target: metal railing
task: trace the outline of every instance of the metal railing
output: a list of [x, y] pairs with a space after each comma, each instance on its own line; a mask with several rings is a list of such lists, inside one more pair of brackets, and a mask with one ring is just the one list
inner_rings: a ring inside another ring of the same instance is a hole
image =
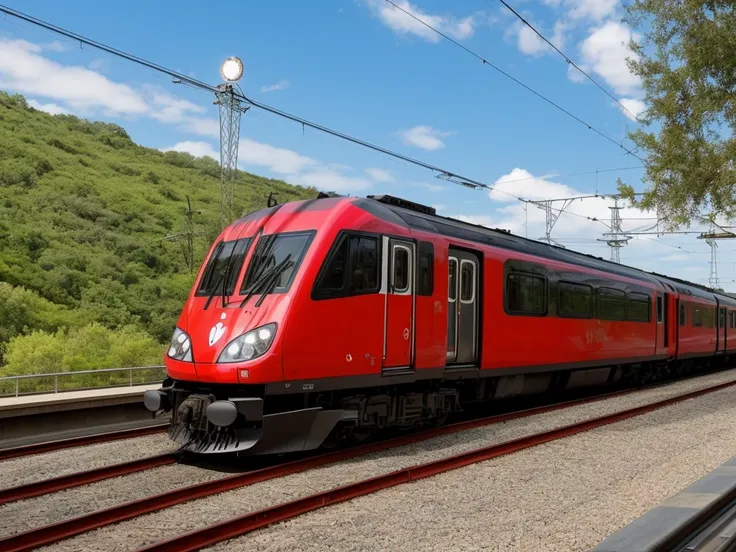
[[[95, 370], [86, 370], [39, 374], [10, 376], [0, 377], [0, 396], [15, 396], [51, 393], [57, 393], [61, 391], [75, 391], [151, 384], [161, 382], [165, 377], [165, 365], [99, 369]], [[83, 381], [86, 383], [95, 381], [101, 381], [103, 385], [81, 385], [66, 387], [62, 379], [62, 387], [58, 378], [67, 378], [77, 382]], [[33, 380], [41, 380], [41, 389], [37, 389], [38, 385], [32, 385], [35, 389], [28, 391], [21, 392], [21, 383], [29, 383]], [[140, 372], [143, 377], [140, 382], [134, 375]], [[49, 387], [53, 377], [53, 390], [41, 390]], [[127, 373], [127, 378], [116, 376]], [[145, 374], [146, 370], [151, 374]], [[6, 391], [14, 388], [14, 391]]]

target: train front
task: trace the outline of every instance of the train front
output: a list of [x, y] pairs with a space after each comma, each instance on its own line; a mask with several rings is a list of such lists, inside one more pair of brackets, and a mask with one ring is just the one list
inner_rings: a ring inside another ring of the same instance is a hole
[[199, 453], [230, 453], [265, 454], [289, 452], [317, 448], [340, 419], [341, 413], [275, 401], [265, 404], [266, 384], [283, 381], [281, 346], [291, 304], [309, 266], [317, 229], [326, 224], [326, 211], [309, 207], [311, 201], [289, 203], [252, 213], [224, 230], [210, 249], [179, 320], [165, 359], [167, 374], [161, 389], [144, 393], [144, 405], [152, 412], [172, 412], [168, 435], [186, 450]]

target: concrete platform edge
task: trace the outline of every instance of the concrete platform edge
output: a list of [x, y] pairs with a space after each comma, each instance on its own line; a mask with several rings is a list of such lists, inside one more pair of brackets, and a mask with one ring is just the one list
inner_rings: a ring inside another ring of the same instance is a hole
[[726, 495], [736, 490], [736, 456], [678, 493], [668, 498], [656, 507], [608, 537], [591, 550], [591, 552], [653, 552], [661, 550], [661, 546], [705, 509]]

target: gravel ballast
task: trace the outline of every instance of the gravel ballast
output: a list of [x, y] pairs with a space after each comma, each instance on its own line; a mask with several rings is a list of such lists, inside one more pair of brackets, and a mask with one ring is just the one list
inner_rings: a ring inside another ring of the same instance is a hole
[[405, 550], [495, 550], [568, 552], [587, 551], [608, 536], [736, 455], [736, 432], [732, 431], [736, 420], [736, 390], [727, 389], [622, 422], [506, 456], [335, 505], [210, 548], [210, 552], [252, 550], [268, 552], [309, 550], [372, 551]]
[[93, 469], [175, 451], [178, 445], [170, 440], [165, 432], [158, 434], [85, 446], [64, 449], [36, 455], [21, 457], [0, 462], [0, 488], [6, 488], [86, 470]]
[[[63, 541], [44, 549], [57, 551], [122, 549], [131, 550], [157, 542], [163, 539], [283, 502], [405, 467], [438, 459], [462, 452], [638, 406], [727, 381], [736, 380], [736, 372], [728, 371], [653, 389], [540, 415], [435, 438], [416, 444], [383, 451], [348, 461], [262, 483], [184, 504]], [[566, 464], [557, 458], [558, 467], [561, 472]], [[464, 497], [455, 497], [455, 502], [466, 502]], [[391, 515], [396, 516], [404, 511], [400, 508]], [[120, 485], [126, 485], [127, 478], [121, 478]], [[300, 549], [293, 543], [286, 548]]]

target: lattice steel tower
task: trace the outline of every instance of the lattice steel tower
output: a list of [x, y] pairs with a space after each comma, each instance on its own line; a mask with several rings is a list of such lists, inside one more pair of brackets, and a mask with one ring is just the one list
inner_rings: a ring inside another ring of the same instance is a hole
[[[241, 115], [250, 108], [245, 107], [235, 95], [232, 84], [220, 84], [216, 93], [217, 98], [215, 102], [219, 107], [220, 136], [221, 186], [221, 229], [233, 222], [234, 177], [237, 166]], [[240, 59], [236, 57], [230, 57], [223, 62], [220, 73], [224, 80], [232, 82], [239, 81], [243, 74], [243, 65]]]
[[599, 239], [599, 241], [605, 241], [611, 249], [611, 255], [610, 260], [616, 263], [620, 263], [620, 248], [627, 244], [631, 238], [623, 233], [621, 226], [620, 207], [618, 204], [618, 197], [614, 197], [615, 203], [614, 207], [609, 207], [611, 210], [610, 232], [604, 233], [603, 236], [608, 236], [604, 239]]

